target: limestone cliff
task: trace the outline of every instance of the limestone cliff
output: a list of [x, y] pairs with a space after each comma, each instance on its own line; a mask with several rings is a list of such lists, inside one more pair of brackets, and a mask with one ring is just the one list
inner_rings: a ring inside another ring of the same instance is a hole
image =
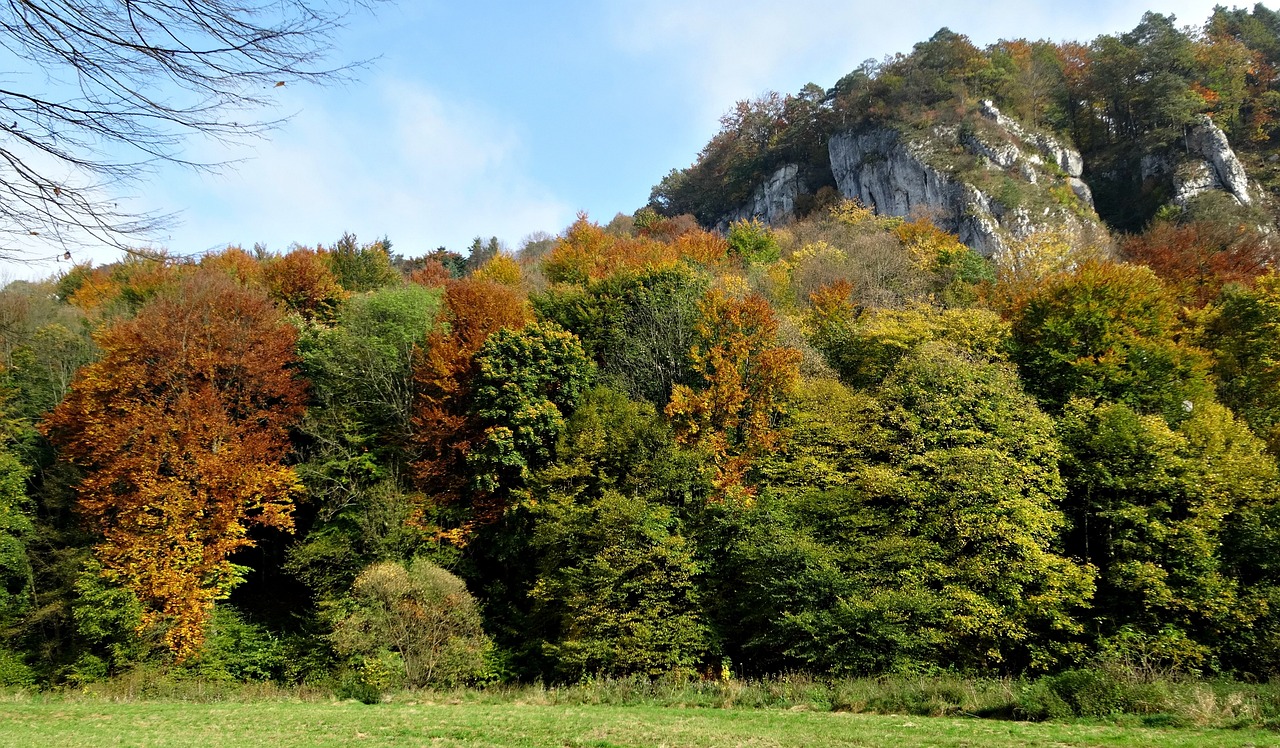
[[1009, 237], [1021, 238], [1046, 228], [1075, 232], [1096, 221], [1088, 188], [1080, 178], [1084, 166], [1080, 154], [1048, 136], [1030, 133], [1004, 115], [989, 102], [984, 102], [977, 118], [967, 119], [959, 126], [937, 126], [923, 133], [875, 125], [833, 136], [829, 142], [831, 168], [841, 194], [858, 199], [882, 214], [905, 216], [917, 212], [932, 216], [943, 228], [957, 233], [962, 241], [986, 257], [1002, 251]]
[[1219, 190], [1231, 195], [1240, 205], [1251, 205], [1253, 201], [1245, 168], [1232, 149], [1225, 134], [1207, 116], [1201, 115], [1195, 124], [1187, 128], [1185, 137], [1171, 149], [1143, 156], [1140, 163], [1142, 180], [1167, 180], [1171, 191], [1171, 202], [1185, 208], [1190, 200], [1210, 190]]
[[717, 229], [723, 231], [734, 221], [741, 220], [758, 219], [772, 225], [784, 223], [795, 216], [797, 198], [809, 191], [801, 177], [798, 165], [787, 164], [780, 167], [756, 188], [748, 202], [721, 218], [717, 223]]

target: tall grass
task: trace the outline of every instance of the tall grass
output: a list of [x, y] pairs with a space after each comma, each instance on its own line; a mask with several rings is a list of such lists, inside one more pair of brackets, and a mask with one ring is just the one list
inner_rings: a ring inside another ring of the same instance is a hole
[[[909, 676], [897, 675], [868, 678], [823, 678], [799, 673], [761, 679], [698, 680], [683, 678], [598, 678], [567, 685], [525, 684], [439, 690], [409, 690], [382, 695], [380, 701], [427, 704], [526, 704], [542, 706], [634, 706], [709, 709], [763, 709], [963, 717], [1040, 721], [1087, 720], [1170, 727], [1263, 728], [1280, 729], [1280, 684], [1144, 678], [1124, 669], [1101, 667], [1066, 672], [1037, 679], [966, 678], [952, 675]], [[341, 694], [330, 685], [283, 685], [175, 678], [163, 671], [143, 669], [111, 680], [65, 691], [0, 693], [0, 701], [59, 699], [121, 701], [168, 700], [199, 702], [338, 701]]]

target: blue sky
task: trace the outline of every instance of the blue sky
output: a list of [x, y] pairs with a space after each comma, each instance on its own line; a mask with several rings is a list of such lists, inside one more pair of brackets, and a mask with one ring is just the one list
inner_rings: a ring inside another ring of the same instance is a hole
[[[387, 235], [398, 252], [415, 256], [441, 245], [462, 251], [474, 236], [496, 236], [514, 249], [532, 232], [558, 233], [583, 209], [601, 222], [644, 205], [651, 187], [671, 168], [687, 166], [717, 128], [718, 117], [738, 100], [773, 90], [792, 93], [810, 80], [826, 88], [865, 59], [904, 52], [945, 25], [984, 46], [1000, 38], [1090, 39], [1133, 28], [1146, 10], [1175, 14], [1181, 24], [1202, 25], [1214, 0], [1173, 0], [1157, 7], [1131, 0], [943, 2], [917, 0], [822, 2], [815, 0], [638, 0], [612, 3], [573, 1], [522, 2], [408, 0], [353, 19], [337, 40], [340, 52], [350, 58], [379, 58], [352, 84], [323, 89], [283, 87], [277, 113], [294, 115], [270, 140], [231, 149], [200, 142], [190, 143], [191, 156], [210, 161], [241, 160], [221, 176], [167, 169], [121, 198], [138, 208], [181, 212], [180, 223], [154, 242], [182, 255], [235, 244], [283, 250], [293, 243], [331, 244], [346, 230], [367, 241]], [[59, 270], [58, 264], [7, 263], [0, 270], [8, 278], [39, 277]], [[75, 259], [109, 263], [119, 253], [78, 251]]]

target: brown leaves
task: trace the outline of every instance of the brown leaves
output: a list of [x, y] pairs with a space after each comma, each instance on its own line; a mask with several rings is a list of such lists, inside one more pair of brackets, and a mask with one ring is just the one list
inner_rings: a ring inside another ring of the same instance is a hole
[[781, 436], [776, 426], [783, 401], [799, 377], [800, 352], [777, 344], [778, 323], [766, 300], [755, 295], [739, 300], [712, 290], [702, 302], [702, 318], [696, 330], [700, 341], [692, 349], [693, 366], [705, 383], [699, 390], [677, 384], [665, 411], [676, 429], [677, 438], [684, 444], [701, 446], [711, 453], [717, 470], [715, 485], [725, 499], [749, 500], [754, 491], [743, 483], [754, 460], [776, 447]]
[[1200, 308], [1217, 297], [1224, 286], [1233, 283], [1249, 285], [1268, 268], [1274, 257], [1274, 252], [1267, 237], [1250, 226], [1210, 223], [1193, 223], [1181, 226], [1166, 222], [1156, 222], [1145, 234], [1130, 237], [1123, 242], [1122, 249], [1127, 258], [1150, 267], [1184, 304]]
[[339, 284], [324, 256], [323, 251], [316, 251], [301, 246], [270, 264], [262, 271], [272, 298], [278, 300], [288, 310], [296, 312], [308, 320], [330, 321], [334, 318], [347, 294]]
[[86, 471], [78, 491], [77, 508], [88, 526], [102, 537], [95, 551], [109, 575], [129, 587], [145, 605], [144, 623], [168, 626], [163, 638], [180, 660], [197, 652], [213, 601], [226, 595], [239, 578], [229, 554], [254, 544], [246, 535], [249, 525], [292, 529], [292, 498], [300, 489], [298, 478], [280, 462], [288, 449], [287, 429], [302, 415], [305, 385], [292, 376], [295, 334], [263, 295], [240, 286], [221, 273], [205, 271], [187, 280], [178, 290], [147, 305], [135, 319], [113, 325], [97, 337], [105, 356], [81, 371], [69, 395], [43, 426], [64, 457]]
[[657, 238], [663, 234], [650, 235], [648, 230], [635, 237], [612, 234], [588, 220], [585, 214], [579, 214], [578, 219], [566, 232], [544, 260], [543, 270], [550, 281], [580, 283], [609, 277], [623, 270], [669, 266], [686, 259], [697, 263], [712, 265], [723, 263], [728, 258], [728, 244], [720, 235], [692, 227], [665, 241]]
[[454, 504], [467, 495], [466, 455], [484, 436], [467, 411], [474, 374], [474, 356], [491, 334], [503, 328], [522, 329], [532, 318], [525, 299], [509, 287], [483, 280], [467, 279], [448, 283], [445, 290], [443, 319], [450, 329], [431, 333], [426, 348], [415, 357], [414, 380], [416, 399], [413, 419], [414, 437], [419, 456], [414, 465], [416, 483], [430, 494], [430, 502], [440, 506]]

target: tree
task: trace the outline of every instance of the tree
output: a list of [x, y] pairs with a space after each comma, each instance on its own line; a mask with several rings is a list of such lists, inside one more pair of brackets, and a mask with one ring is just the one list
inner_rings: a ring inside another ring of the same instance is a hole
[[1173, 421], [1184, 417], [1184, 402], [1202, 399], [1211, 391], [1207, 379], [1208, 360], [1205, 353], [1178, 340], [1178, 307], [1154, 273], [1146, 267], [1088, 261], [1075, 270], [1046, 278], [1024, 299], [1012, 315], [1013, 336], [1009, 347], [1030, 392], [1052, 409], [1058, 409], [1073, 397], [1093, 397], [1125, 403], [1144, 413], [1158, 413]]
[[578, 336], [587, 352], [596, 362], [603, 377], [633, 396], [663, 407], [676, 384], [694, 384], [689, 356], [699, 315], [699, 303], [708, 291], [709, 279], [686, 264], [647, 269], [637, 272], [621, 272], [604, 280], [591, 282], [585, 289], [570, 287], [555, 288], [533, 298], [533, 302], [540, 316], [555, 322]]
[[535, 616], [546, 619], [551, 631], [543, 651], [553, 659], [558, 676], [573, 681], [587, 675], [620, 675], [640, 674], [652, 677], [670, 673], [692, 674], [706, 650], [710, 635], [701, 619], [695, 579], [699, 571], [692, 544], [682, 534], [672, 508], [607, 489], [602, 494], [578, 499], [553, 495], [537, 507], [539, 521], [533, 544], [542, 553], [542, 572], [531, 593]]
[[[711, 643], [697, 589], [701, 568], [694, 558], [696, 547], [681, 515], [687, 506], [700, 506], [707, 487], [698, 465], [700, 456], [677, 446], [659, 413], [648, 403], [629, 401], [624, 394], [598, 387], [587, 394], [568, 420], [557, 448], [558, 460], [532, 477], [524, 506], [533, 521], [526, 557], [536, 559], [537, 581], [490, 585], [489, 605], [527, 586], [531, 609], [522, 632], [541, 632], [541, 654], [551, 660], [548, 670], [571, 681], [590, 674], [639, 674], [690, 673]], [[518, 622], [509, 616], [516, 605], [504, 601], [508, 627]]]
[[474, 488], [478, 494], [498, 495], [524, 485], [531, 473], [552, 459], [556, 442], [565, 425], [565, 416], [571, 413], [595, 376], [595, 370], [576, 337], [552, 324], [534, 322], [520, 330], [501, 329], [489, 337], [475, 356], [476, 372], [472, 384], [471, 413], [484, 427], [482, 439], [466, 457]]
[[391, 242], [386, 237], [371, 244], [358, 245], [355, 235], [347, 233], [324, 255], [339, 285], [349, 293], [360, 293], [403, 282], [402, 274], [392, 265], [390, 255]]
[[767, 461], [759, 506], [730, 539], [717, 582], [731, 647], [763, 670], [796, 668], [853, 673], [937, 667], [1009, 671], [1050, 668], [1078, 652], [1079, 616], [1092, 588], [1091, 572], [1063, 556], [1056, 544], [1065, 520], [1056, 505], [1064, 497], [1052, 421], [1024, 394], [1010, 365], [987, 362], [935, 341], [903, 356], [872, 398], [832, 382], [805, 384], [793, 407], [792, 438]]
[[1231, 287], [1198, 318], [1197, 341], [1211, 352], [1218, 394], [1222, 401], [1248, 422], [1253, 431], [1267, 442], [1272, 454], [1280, 454], [1280, 275], [1270, 272], [1260, 278], [1253, 289]]
[[307, 534], [288, 551], [287, 571], [302, 580], [322, 599], [334, 599], [345, 593], [360, 570], [377, 559], [411, 557], [424, 539], [421, 529], [408, 522], [413, 504], [399, 483], [411, 459], [414, 355], [434, 326], [442, 293], [410, 283], [358, 295], [345, 303], [335, 326], [302, 325], [298, 345], [301, 367], [311, 384], [311, 403], [299, 429], [298, 451], [303, 458], [296, 468], [312, 499], [308, 504], [315, 518], [307, 529], [304, 514], [299, 525]]
[[519, 330], [528, 324], [530, 315], [526, 302], [513, 289], [489, 281], [467, 279], [447, 283], [442, 320], [448, 327], [432, 332], [414, 362], [413, 442], [417, 458], [412, 465], [416, 486], [429, 493], [429, 504], [437, 508], [458, 504], [471, 496], [471, 472], [467, 466], [468, 454], [486, 439], [484, 427], [470, 411], [476, 367], [475, 356], [492, 334], [504, 328]]
[[106, 574], [131, 590], [145, 606], [143, 622], [164, 629], [164, 641], [181, 660], [197, 652], [213, 602], [234, 588], [244, 571], [228, 558], [235, 551], [255, 544], [246, 532], [253, 525], [287, 530], [292, 527], [292, 501], [300, 486], [294, 471], [281, 463], [288, 450], [288, 430], [302, 414], [305, 385], [293, 376], [295, 334], [265, 296], [242, 287], [220, 273], [204, 271], [142, 309], [135, 319], [115, 324], [97, 336], [103, 359], [82, 369], [63, 403], [48, 417], [43, 428], [65, 458], [85, 472], [77, 490], [79, 513], [100, 539], [95, 550]]
[[[1096, 605], [1103, 636], [1128, 630], [1183, 643], [1183, 662], [1203, 661], [1210, 647], [1223, 640], [1242, 637], [1267, 608], [1232, 572], [1235, 568], [1268, 564], [1272, 552], [1256, 546], [1240, 556], [1240, 546], [1224, 542], [1240, 516], [1274, 514], [1276, 466], [1257, 437], [1227, 409], [1211, 401], [1196, 403], [1192, 414], [1174, 429], [1156, 415], [1141, 415], [1122, 403], [1069, 402], [1057, 427], [1065, 452], [1062, 470], [1068, 486], [1067, 512], [1073, 524], [1066, 536], [1069, 551], [1099, 567], [1099, 584]], [[1274, 585], [1274, 573], [1264, 580]]]
[[386, 561], [370, 565], [356, 578], [349, 596], [330, 611], [335, 623], [330, 640], [341, 654], [353, 656], [367, 681], [389, 653], [400, 677], [388, 680], [414, 686], [466, 684], [484, 673], [485, 656], [491, 645], [482, 628], [478, 606], [460, 578], [421, 557], [407, 565]]
[[1126, 258], [1150, 267], [1173, 292], [1184, 305], [1202, 307], [1219, 296], [1224, 286], [1232, 284], [1249, 285], [1273, 263], [1273, 251], [1267, 236], [1249, 226], [1225, 224], [1207, 221], [1180, 225], [1165, 221], [1157, 221], [1146, 233], [1126, 238], [1121, 245]]
[[347, 294], [337, 281], [322, 251], [318, 252], [304, 247], [296, 247], [287, 254], [268, 263], [262, 272], [271, 296], [288, 310], [297, 313], [305, 319], [328, 322], [333, 320]]
[[8, 3], [0, 12], [0, 38], [7, 51], [30, 66], [33, 79], [43, 75], [49, 86], [43, 91], [0, 86], [0, 119], [5, 136], [0, 156], [0, 233], [8, 238], [9, 256], [16, 241], [66, 248], [104, 243], [124, 249], [162, 224], [165, 217], [118, 208], [109, 192], [143, 177], [161, 162], [208, 169], [217, 165], [190, 162], [182, 146], [195, 134], [225, 142], [260, 136], [280, 121], [256, 119], [253, 113], [271, 103], [274, 89], [293, 82], [321, 82], [344, 78], [351, 66], [327, 68], [321, 63], [330, 50], [329, 39], [352, 6], [365, 4], [362, 0], [343, 0], [333, 3], [304, 0], [211, 0], [199, 3], [102, 0], [71, 0], [55, 3]]
[[682, 443], [706, 448], [711, 455], [717, 472], [716, 485], [725, 498], [748, 498], [753, 492], [743, 483], [754, 461], [776, 446], [780, 436], [775, 424], [782, 412], [784, 399], [799, 377], [800, 351], [778, 344], [778, 322], [766, 300], [758, 295], [736, 300], [715, 289], [704, 298], [691, 357], [693, 370], [701, 381], [696, 388], [677, 383], [665, 411]]

